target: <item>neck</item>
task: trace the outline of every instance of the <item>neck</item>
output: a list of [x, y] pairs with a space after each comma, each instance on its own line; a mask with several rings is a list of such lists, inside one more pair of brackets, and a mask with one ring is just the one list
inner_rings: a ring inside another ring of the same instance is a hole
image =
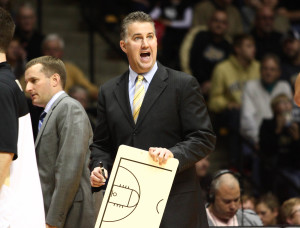
[[252, 62], [241, 57], [235, 56], [237, 57], [237, 61], [245, 68], [247, 68], [251, 63]]
[[[219, 220], [224, 223], [228, 223], [229, 220], [227, 219], [220, 218], [215, 211], [214, 208], [213, 204], [212, 203], [209, 207], [210, 215], [211, 213], [213, 220], [214, 218]], [[214, 222], [216, 222], [215, 220]]]
[[4, 53], [0, 53], [0, 62], [6, 62], [7, 61], [6, 56], [6, 54]]

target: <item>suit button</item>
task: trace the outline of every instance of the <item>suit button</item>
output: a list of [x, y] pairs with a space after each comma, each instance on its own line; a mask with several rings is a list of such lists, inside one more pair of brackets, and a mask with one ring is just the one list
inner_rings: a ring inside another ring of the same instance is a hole
[[137, 134], [135, 130], [133, 133], [134, 136]]

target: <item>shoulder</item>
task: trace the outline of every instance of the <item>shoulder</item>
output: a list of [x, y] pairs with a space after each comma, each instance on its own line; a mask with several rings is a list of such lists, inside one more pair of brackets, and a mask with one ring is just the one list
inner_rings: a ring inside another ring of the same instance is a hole
[[128, 81], [129, 74], [127, 70], [126, 72], [125, 72], [121, 75], [119, 75], [109, 80], [103, 84], [100, 88], [100, 89], [102, 92], [105, 91], [112, 91], [113, 88], [120, 83], [124, 82], [125, 81], [129, 82]]
[[246, 210], [238, 210], [236, 216], [237, 214], [238, 220], [243, 220], [243, 222], [242, 224], [247, 226], [252, 225], [262, 226], [262, 223], [259, 217], [254, 211], [249, 209], [244, 209]]
[[175, 70], [167, 67], [162, 66], [164, 67], [166, 71], [168, 76], [170, 79], [171, 80], [176, 82], [176, 84], [182, 85], [186, 85], [186, 84], [191, 82], [196, 81], [195, 77], [184, 72]]
[[245, 85], [245, 90], [249, 89], [251, 90], [255, 90], [259, 88], [260, 88], [260, 80], [258, 79], [253, 79], [248, 81], [247, 81]]

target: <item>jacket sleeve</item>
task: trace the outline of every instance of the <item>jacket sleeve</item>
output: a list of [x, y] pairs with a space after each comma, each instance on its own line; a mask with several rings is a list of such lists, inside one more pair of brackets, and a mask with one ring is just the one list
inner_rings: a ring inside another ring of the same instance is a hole
[[69, 210], [72, 206], [76, 193], [80, 191], [79, 187], [84, 167], [86, 160], [86, 156], [89, 156], [89, 142], [92, 137], [92, 132], [89, 120], [82, 107], [73, 101], [69, 100], [62, 105], [58, 106], [59, 110], [56, 110], [58, 114], [56, 122], [58, 130], [58, 154], [55, 166], [55, 186], [52, 197], [50, 206], [46, 218], [46, 222], [52, 226], [63, 227], [67, 215]]
[[179, 166], [178, 171], [180, 172], [191, 167], [198, 161], [214, 150], [216, 139], [210, 120], [204, 100], [200, 92], [199, 84], [194, 77], [189, 77], [185, 85], [182, 89], [182, 93], [179, 112], [180, 114], [182, 129], [182, 133], [184, 140], [178, 143], [173, 147], [169, 149], [179, 161]]
[[102, 161], [105, 168], [108, 169], [108, 167], [112, 166], [111, 151], [113, 151], [110, 133], [108, 126], [108, 120], [107, 122], [106, 112], [105, 97], [102, 89], [101, 88], [99, 94], [98, 98], [97, 115], [97, 122], [95, 130], [94, 135], [93, 143], [90, 145], [91, 153], [91, 159], [89, 167], [91, 171], [98, 165], [99, 161]]

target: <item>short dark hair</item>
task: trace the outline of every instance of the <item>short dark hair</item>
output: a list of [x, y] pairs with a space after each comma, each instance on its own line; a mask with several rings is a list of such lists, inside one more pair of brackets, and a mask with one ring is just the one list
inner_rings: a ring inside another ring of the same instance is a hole
[[245, 39], [246, 40], [250, 40], [254, 42], [255, 42], [253, 37], [251, 35], [243, 33], [244, 34], [239, 34], [234, 37], [233, 40], [233, 47], [237, 47], [241, 46]]
[[280, 205], [279, 202], [278, 198], [273, 194], [270, 192], [268, 193], [267, 193], [261, 196], [258, 201], [256, 205], [260, 204], [264, 204], [273, 212], [277, 210], [279, 210]]
[[64, 63], [60, 59], [50, 56], [43, 56], [41, 57], [40, 57], [33, 59], [26, 64], [25, 70], [37, 64], [41, 64], [42, 66], [41, 72], [42, 72], [48, 77], [56, 73], [60, 75], [61, 80], [61, 84], [64, 89], [66, 83], [66, 79], [67, 75], [66, 76], [66, 71]]
[[9, 44], [13, 37], [15, 29], [15, 24], [10, 14], [5, 10], [1, 7], [0, 8], [0, 52], [5, 53]]
[[265, 54], [261, 60], [261, 65], [267, 60], [271, 59], [275, 62], [279, 69], [280, 69], [281, 63], [280, 58], [276, 55], [272, 53], [268, 53], [266, 54]]
[[148, 22], [152, 24], [155, 32], [155, 28], [153, 19], [147, 14], [141, 11], [136, 11], [127, 15], [123, 20], [121, 24], [120, 39], [125, 41], [127, 36], [128, 28], [129, 25], [135, 22]]

